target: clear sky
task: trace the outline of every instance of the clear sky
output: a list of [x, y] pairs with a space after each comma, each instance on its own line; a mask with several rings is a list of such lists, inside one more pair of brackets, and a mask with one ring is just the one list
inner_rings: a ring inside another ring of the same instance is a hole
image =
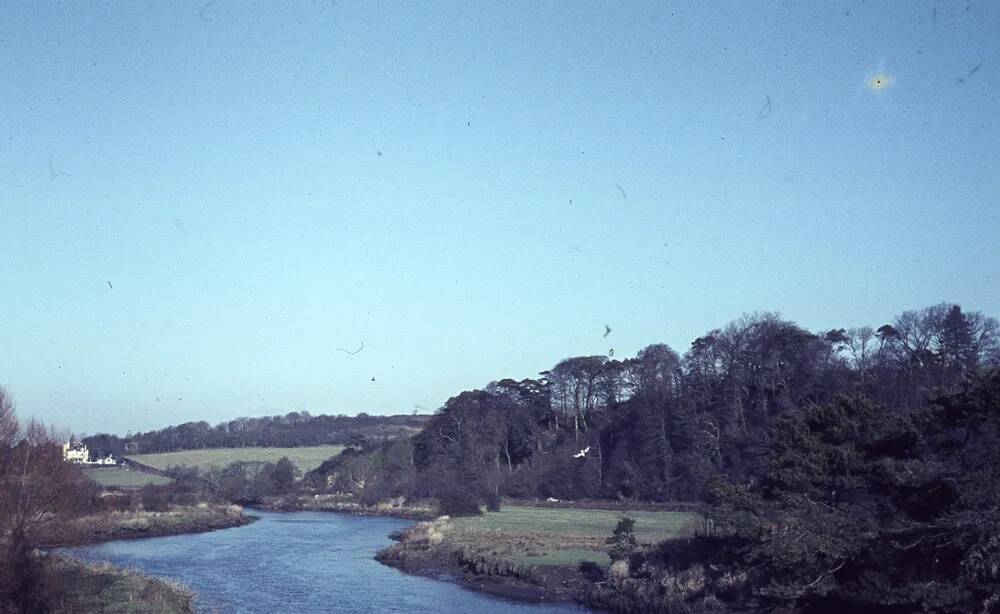
[[[1000, 317], [1000, 89], [1000, 4], [993, 2], [680, 2], [378, 2], [2, 2], [0, 8], [0, 381], [17, 400], [20, 412], [79, 432], [146, 430], [175, 423], [307, 410], [314, 413], [409, 413], [416, 405], [433, 411], [452, 395], [503, 377], [530, 377], [573, 354], [629, 356], [651, 342], [666, 342], [682, 353], [696, 336], [753, 310], [774, 310], [812, 330], [884, 323], [900, 311], [948, 300]], [[876, 92], [865, 81], [882, 71], [890, 85]]]

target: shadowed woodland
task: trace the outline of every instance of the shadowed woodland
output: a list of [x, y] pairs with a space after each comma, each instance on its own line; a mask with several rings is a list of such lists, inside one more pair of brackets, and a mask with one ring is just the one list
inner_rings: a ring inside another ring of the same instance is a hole
[[[812, 333], [773, 314], [753, 314], [695, 339], [683, 356], [663, 344], [649, 345], [632, 358], [616, 361], [602, 356], [569, 357], [534, 379], [494, 381], [482, 389], [462, 392], [449, 400], [415, 438], [370, 447], [362, 454], [356, 449], [331, 462], [339, 467], [337, 487], [375, 499], [391, 496], [438, 496], [459, 484], [483, 503], [497, 496], [630, 499], [664, 501], [700, 501], [711, 478], [721, 475], [740, 483], [757, 483], [765, 474], [770, 433], [780, 417], [846, 398], [863, 398], [886, 412], [903, 416], [924, 407], [934, 395], [958, 389], [973, 376], [999, 364], [997, 320], [944, 304], [901, 314], [889, 324]], [[331, 474], [330, 462], [317, 473]]]
[[369, 504], [392, 497], [437, 497], [446, 513], [461, 515], [499, 506], [503, 497], [689, 502], [703, 509], [704, 524], [692, 537], [667, 541], [655, 549], [618, 548], [611, 581], [596, 588], [592, 603], [623, 611], [697, 611], [736, 606], [744, 608], [804, 607], [812, 611], [993, 611], [1000, 598], [1000, 523], [1000, 382], [997, 320], [953, 305], [943, 304], [901, 314], [885, 325], [812, 333], [773, 314], [753, 314], [695, 339], [682, 357], [665, 345], [651, 345], [625, 361], [592, 356], [565, 359], [536, 379], [500, 380], [451, 398], [416, 437], [361, 449], [351, 448], [305, 477], [315, 485], [353, 494]]

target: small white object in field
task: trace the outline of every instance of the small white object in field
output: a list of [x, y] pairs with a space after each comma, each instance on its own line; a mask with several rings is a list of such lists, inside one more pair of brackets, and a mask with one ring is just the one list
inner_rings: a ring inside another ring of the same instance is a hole
[[580, 450], [580, 452], [576, 454], [573, 455], [573, 458], [582, 458], [586, 456], [590, 449], [590, 445], [584, 449]]

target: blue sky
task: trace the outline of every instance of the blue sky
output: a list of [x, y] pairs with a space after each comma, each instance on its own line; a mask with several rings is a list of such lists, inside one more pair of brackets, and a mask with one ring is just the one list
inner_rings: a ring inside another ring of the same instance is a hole
[[[436, 408], [451, 395], [503, 377], [529, 377], [572, 355], [631, 355], [650, 342], [666, 342], [682, 353], [695, 336], [753, 310], [774, 310], [812, 330], [883, 323], [902, 310], [948, 301], [999, 316], [1000, 102], [994, 82], [1000, 74], [1000, 5], [991, 2], [737, 3], [492, 2], [293, 2], [289, 3], [1, 3], [0, 15], [0, 381], [18, 401], [19, 412], [81, 432], [144, 430], [185, 421], [308, 410], [314, 413], [393, 413]], [[864, 82], [881, 69], [894, 79], [891, 88], [872, 93]]]

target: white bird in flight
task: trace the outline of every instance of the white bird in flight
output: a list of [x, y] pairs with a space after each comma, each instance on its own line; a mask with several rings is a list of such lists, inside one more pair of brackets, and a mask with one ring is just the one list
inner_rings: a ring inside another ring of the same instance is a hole
[[578, 453], [573, 455], [573, 458], [582, 458], [586, 456], [590, 449], [590, 445], [584, 449], [580, 450]]

